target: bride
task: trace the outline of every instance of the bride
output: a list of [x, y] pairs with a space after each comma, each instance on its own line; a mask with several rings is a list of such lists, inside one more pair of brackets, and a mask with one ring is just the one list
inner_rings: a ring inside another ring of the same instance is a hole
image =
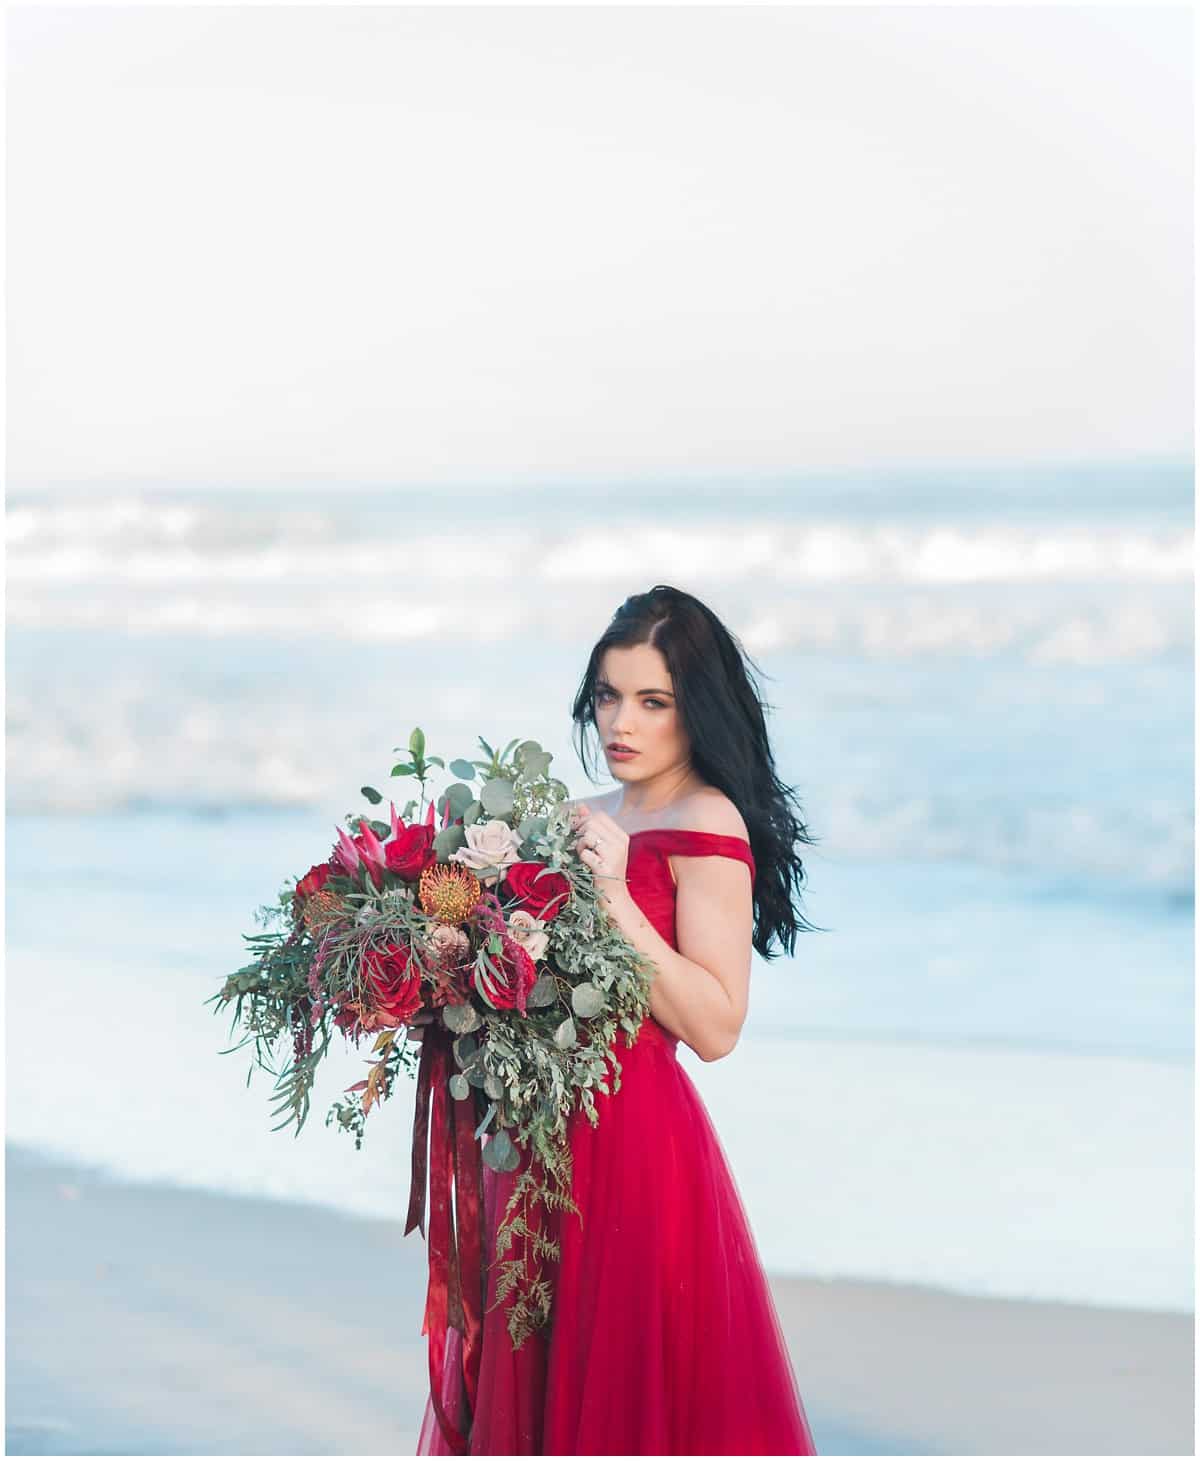
[[[720, 1059], [735, 1048], [748, 1009], [752, 948], [765, 958], [794, 951], [796, 932], [812, 928], [795, 908], [805, 877], [796, 845], [811, 842], [792, 792], [777, 777], [760, 696], [737, 641], [708, 607], [682, 590], [660, 585], [626, 600], [592, 650], [572, 711], [577, 731], [595, 730], [617, 788], [572, 805], [579, 855], [593, 870], [613, 922], [655, 964], [648, 1015], [631, 1047], [621, 1031], [612, 1046], [621, 1063], [621, 1090], [597, 1097], [598, 1126], [575, 1112], [569, 1127], [577, 1215], [547, 1215], [559, 1243], [551, 1321], [514, 1351], [490, 1273], [474, 1414], [462, 1387], [461, 1333], [450, 1329], [438, 1399], [474, 1454], [817, 1454], [786, 1342], [732, 1170], [698, 1091], [676, 1056], [681, 1041], [705, 1062]], [[490, 1240], [518, 1173], [497, 1173], [484, 1164], [484, 1231]], [[453, 1454], [430, 1398], [420, 1430], [417, 1455]]]

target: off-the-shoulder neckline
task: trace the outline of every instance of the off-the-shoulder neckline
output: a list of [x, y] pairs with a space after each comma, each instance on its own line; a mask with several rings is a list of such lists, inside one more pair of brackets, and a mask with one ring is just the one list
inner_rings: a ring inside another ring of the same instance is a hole
[[743, 843], [747, 847], [751, 846], [749, 839], [736, 834], [722, 834], [696, 829], [665, 827], [643, 829], [628, 834], [630, 841], [638, 837], [657, 834], [675, 834], [708, 837]]

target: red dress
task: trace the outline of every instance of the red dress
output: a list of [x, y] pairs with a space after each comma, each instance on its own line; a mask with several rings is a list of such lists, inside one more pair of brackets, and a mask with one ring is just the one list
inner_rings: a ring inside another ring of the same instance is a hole
[[[471, 1454], [816, 1455], [816, 1451], [782, 1330], [745, 1211], [720, 1140], [692, 1080], [676, 1057], [678, 1039], [648, 1015], [631, 1049], [624, 1030], [616, 1035], [622, 1068], [620, 1091], [597, 1095], [598, 1126], [576, 1111], [569, 1120], [574, 1199], [582, 1213], [548, 1214], [561, 1247], [561, 1261], [553, 1267], [554, 1303], [550, 1325], [535, 1330], [515, 1352], [508, 1336], [505, 1307], [494, 1304], [496, 1273], [489, 1274], [475, 1414], [470, 1436]], [[631, 896], [671, 946], [675, 946], [675, 886], [667, 854], [729, 856], [754, 866], [749, 844], [739, 837], [675, 829], [651, 829], [631, 834], [627, 872]], [[446, 1411], [464, 1433], [471, 1421], [461, 1383], [461, 1333], [449, 1329], [441, 1395]], [[496, 1173], [484, 1165], [485, 1256], [518, 1173]], [[415, 1454], [453, 1455], [428, 1400]]]

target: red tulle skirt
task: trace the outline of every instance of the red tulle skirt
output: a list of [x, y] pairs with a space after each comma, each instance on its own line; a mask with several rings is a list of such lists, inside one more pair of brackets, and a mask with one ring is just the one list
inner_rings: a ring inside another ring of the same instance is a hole
[[[552, 1319], [514, 1351], [508, 1334], [506, 1303], [494, 1308], [497, 1271], [488, 1275], [476, 1414], [471, 1418], [461, 1381], [461, 1333], [450, 1328], [440, 1394], [448, 1415], [470, 1438], [471, 1454], [705, 1454], [816, 1455], [816, 1451], [782, 1329], [728, 1159], [697, 1090], [676, 1056], [677, 1039], [647, 1017], [632, 1050], [617, 1036], [622, 1071], [620, 1092], [597, 1095], [598, 1124], [594, 1129], [581, 1112], [572, 1115], [573, 1197], [581, 1213], [541, 1213], [541, 1223], [560, 1243], [561, 1260], [547, 1271], [555, 1283]], [[494, 1234], [519, 1172], [497, 1174], [484, 1165], [485, 1261], [492, 1264]], [[429, 1400], [420, 1431], [416, 1455], [453, 1455]]]

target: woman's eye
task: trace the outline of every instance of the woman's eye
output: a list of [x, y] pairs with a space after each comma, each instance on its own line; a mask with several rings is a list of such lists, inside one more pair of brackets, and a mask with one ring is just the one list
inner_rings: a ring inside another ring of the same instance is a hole
[[[596, 700], [601, 701], [614, 698], [612, 692], [602, 690], [596, 692]], [[643, 703], [652, 708], [667, 708], [664, 702], [650, 699]]]

